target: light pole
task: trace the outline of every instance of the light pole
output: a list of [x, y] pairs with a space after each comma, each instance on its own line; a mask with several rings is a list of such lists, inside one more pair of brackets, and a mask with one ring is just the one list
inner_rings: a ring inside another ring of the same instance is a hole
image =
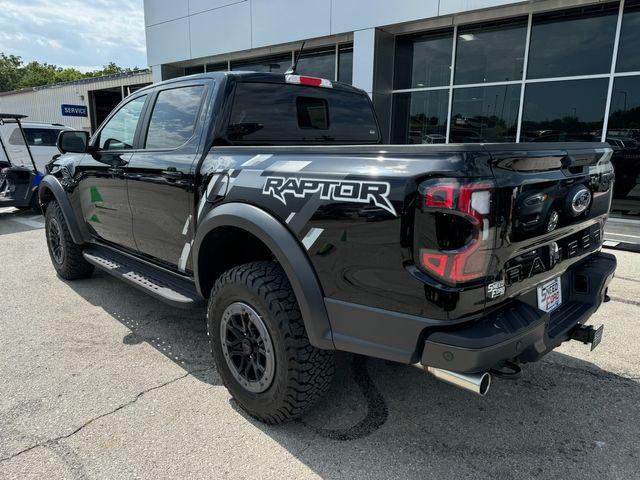
[[616, 93], [619, 93], [624, 95], [624, 110], [622, 111], [626, 112], [627, 110], [627, 104], [628, 92], [626, 91], [616, 91]]

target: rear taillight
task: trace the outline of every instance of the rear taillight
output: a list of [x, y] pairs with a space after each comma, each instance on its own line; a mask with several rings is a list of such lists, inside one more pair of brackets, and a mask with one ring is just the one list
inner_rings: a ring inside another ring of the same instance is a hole
[[418, 251], [419, 262], [422, 269], [430, 275], [446, 283], [455, 285], [480, 279], [487, 275], [493, 239], [491, 233], [491, 204], [494, 187], [490, 181], [470, 181], [454, 179], [434, 179], [419, 185], [420, 203], [416, 217], [414, 244]]

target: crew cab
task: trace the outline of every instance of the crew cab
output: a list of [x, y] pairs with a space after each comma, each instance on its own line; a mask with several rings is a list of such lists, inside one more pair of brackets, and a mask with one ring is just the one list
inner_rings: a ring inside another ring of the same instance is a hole
[[62, 155], [52, 163], [39, 191], [45, 213], [47, 242], [53, 265], [62, 279], [88, 278], [97, 267], [175, 307], [196, 308], [206, 304], [208, 332], [215, 364], [226, 386], [244, 409], [266, 423], [278, 423], [302, 415], [328, 389], [334, 369], [334, 351], [341, 350], [421, 367], [440, 379], [484, 395], [493, 376], [515, 377], [524, 363], [535, 361], [571, 338], [597, 346], [603, 331], [585, 324], [604, 301], [617, 264], [614, 256], [602, 252], [603, 229], [610, 207], [614, 177], [607, 143], [572, 143], [384, 145], [369, 96], [352, 86], [293, 74], [232, 72], [204, 74], [171, 80], [142, 89], [125, 99], [91, 138], [84, 132], [62, 132], [57, 142]]

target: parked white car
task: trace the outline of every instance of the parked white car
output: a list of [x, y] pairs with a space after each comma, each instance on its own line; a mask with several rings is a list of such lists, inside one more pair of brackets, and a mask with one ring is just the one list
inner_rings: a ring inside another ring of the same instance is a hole
[[[23, 129], [37, 167], [40, 172], [44, 172], [44, 166], [59, 152], [56, 146], [58, 135], [62, 130], [70, 130], [70, 128], [60, 124], [29, 122], [22, 122]], [[11, 158], [12, 163], [17, 164], [21, 163], [30, 168], [31, 164], [25, 149], [23, 138], [19, 131], [17, 124], [12, 122], [6, 122], [4, 125], [0, 126], [0, 130]]]

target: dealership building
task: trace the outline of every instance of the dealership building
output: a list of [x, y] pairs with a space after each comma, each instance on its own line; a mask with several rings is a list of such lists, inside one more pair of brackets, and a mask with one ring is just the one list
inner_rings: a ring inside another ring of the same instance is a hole
[[16, 113], [27, 115], [27, 122], [41, 122], [62, 125], [73, 128], [93, 132], [119, 103], [127, 96], [137, 90], [152, 83], [151, 71], [143, 70], [90, 78], [69, 82], [23, 89], [16, 91], [0, 92], [0, 112], [7, 113]]
[[614, 210], [622, 215], [640, 215], [640, 153], [634, 140], [640, 140], [640, 0], [605, 1], [581, 0], [294, 0], [144, 0], [148, 60], [154, 82], [200, 72], [247, 70], [283, 73], [290, 66], [302, 42], [306, 42], [299, 64], [299, 73], [350, 83], [371, 94], [386, 142], [395, 143], [496, 142], [609, 140], [625, 157], [624, 187], [617, 192]]

